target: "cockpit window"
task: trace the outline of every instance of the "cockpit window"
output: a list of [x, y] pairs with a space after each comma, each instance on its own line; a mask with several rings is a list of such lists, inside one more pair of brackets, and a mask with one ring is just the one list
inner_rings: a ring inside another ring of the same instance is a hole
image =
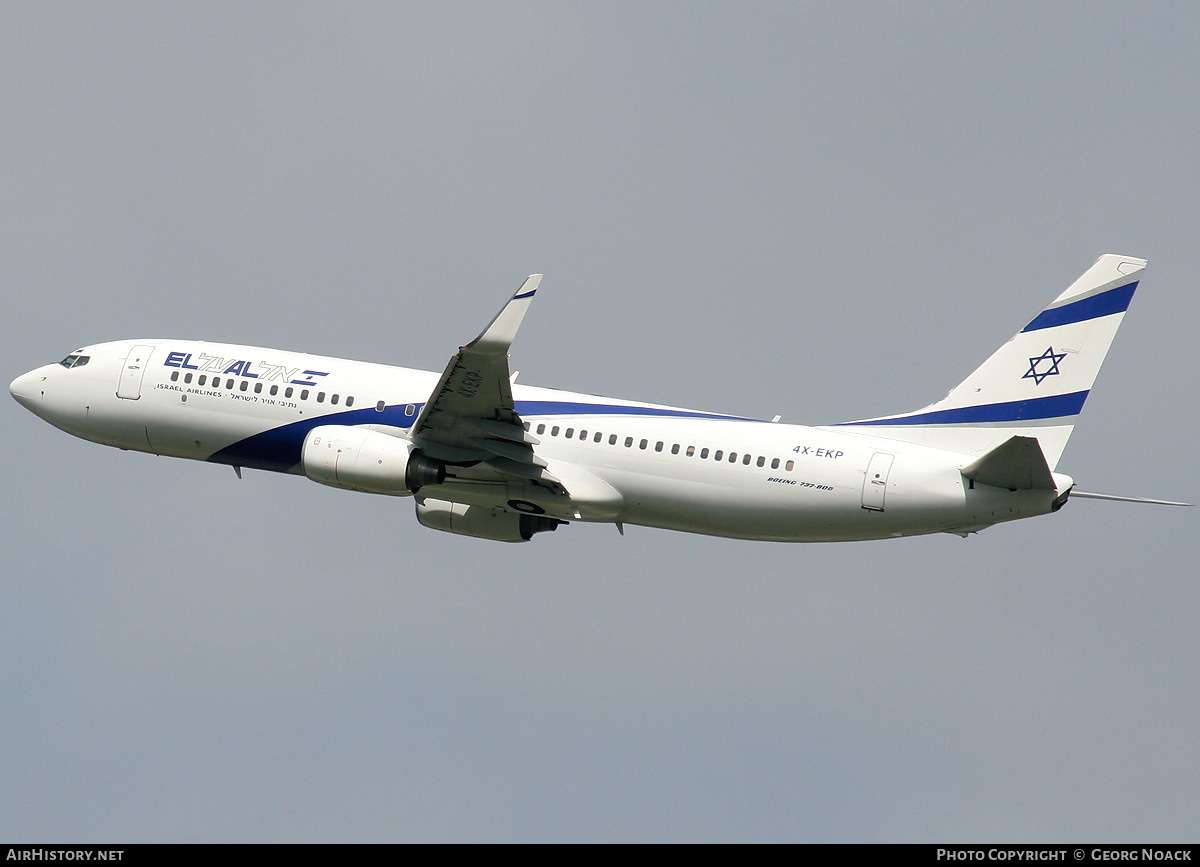
[[74, 354], [70, 354], [59, 363], [66, 368], [81, 367], [85, 365], [89, 362], [90, 358], [89, 356]]

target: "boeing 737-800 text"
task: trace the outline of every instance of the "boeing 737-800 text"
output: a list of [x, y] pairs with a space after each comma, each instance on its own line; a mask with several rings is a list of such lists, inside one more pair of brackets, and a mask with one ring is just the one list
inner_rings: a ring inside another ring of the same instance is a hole
[[170, 339], [123, 340], [86, 346], [13, 380], [9, 391], [28, 410], [74, 436], [124, 449], [259, 469], [291, 473], [346, 490], [415, 497], [417, 520], [429, 528], [513, 543], [571, 521], [632, 524], [737, 538], [782, 541], [862, 540], [942, 532], [967, 534], [1001, 522], [1055, 512], [1073, 495], [1073, 479], [1054, 470], [1145, 268], [1144, 260], [1107, 254], [942, 400], [914, 412], [825, 426], [807, 427], [513, 384], [508, 351], [542, 278], [531, 275], [480, 335], [453, 355], [443, 374], [248, 346]]

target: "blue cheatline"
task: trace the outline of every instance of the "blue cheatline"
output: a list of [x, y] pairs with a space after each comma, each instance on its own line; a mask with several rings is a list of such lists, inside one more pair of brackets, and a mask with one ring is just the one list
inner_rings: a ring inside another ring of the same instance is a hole
[[[423, 403], [414, 403], [415, 411], [411, 416], [405, 413], [406, 404], [390, 405], [380, 412], [371, 407], [350, 410], [307, 418], [264, 431], [223, 448], [209, 457], [207, 461], [251, 468], [285, 472], [292, 470], [300, 463], [304, 440], [313, 428], [326, 424], [349, 425], [379, 424], [403, 428], [410, 428], [420, 413]], [[518, 401], [515, 406], [519, 414], [529, 416], [578, 415], [618, 415], [652, 417], [704, 418], [718, 420], [755, 421], [760, 420], [740, 417], [673, 409], [559, 401]]]

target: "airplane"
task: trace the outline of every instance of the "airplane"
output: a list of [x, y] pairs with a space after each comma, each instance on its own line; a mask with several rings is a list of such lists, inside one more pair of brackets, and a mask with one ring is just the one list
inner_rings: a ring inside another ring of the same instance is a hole
[[881, 539], [944, 532], [966, 536], [996, 524], [1056, 512], [1073, 496], [1175, 505], [1189, 504], [1077, 491], [1072, 478], [1055, 469], [1146, 266], [1145, 260], [1106, 254], [943, 398], [916, 411], [814, 427], [519, 385], [509, 367], [509, 349], [540, 285], [541, 275], [530, 275], [478, 337], [458, 350], [441, 373], [247, 346], [178, 339], [135, 339], [93, 344], [13, 379], [10, 394], [29, 411], [71, 435], [118, 448], [234, 466], [294, 474], [339, 489], [414, 498], [418, 523], [433, 529], [495, 541], [522, 542], [571, 522], [637, 525], [740, 539], [803, 542]]

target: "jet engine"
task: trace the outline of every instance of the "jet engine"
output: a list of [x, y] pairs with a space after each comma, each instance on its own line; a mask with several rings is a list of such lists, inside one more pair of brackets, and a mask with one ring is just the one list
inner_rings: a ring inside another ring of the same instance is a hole
[[307, 477], [316, 482], [334, 487], [358, 491], [394, 495], [407, 495], [426, 485], [437, 484], [445, 480], [445, 465], [425, 455], [407, 439], [360, 427], [326, 425], [314, 428], [305, 439], [302, 452], [302, 466]]
[[498, 508], [476, 505], [466, 505], [454, 502], [428, 498], [415, 504], [417, 519], [424, 526], [446, 532], [504, 542], [520, 542], [529, 541], [535, 533], [556, 530], [558, 525], [567, 523], [547, 516], [511, 512]]

